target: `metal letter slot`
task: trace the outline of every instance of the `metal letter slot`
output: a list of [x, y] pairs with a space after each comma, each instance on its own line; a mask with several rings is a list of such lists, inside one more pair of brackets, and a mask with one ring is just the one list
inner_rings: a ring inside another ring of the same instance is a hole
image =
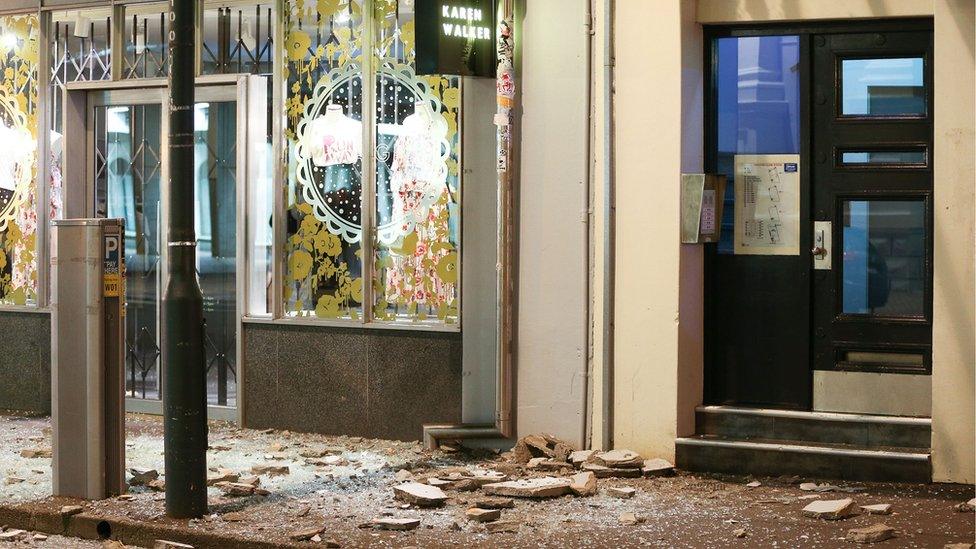
[[813, 259], [813, 265], [815, 270], [831, 270], [832, 223], [829, 221], [814, 221], [814, 234], [813, 236], [814, 246], [811, 252]]

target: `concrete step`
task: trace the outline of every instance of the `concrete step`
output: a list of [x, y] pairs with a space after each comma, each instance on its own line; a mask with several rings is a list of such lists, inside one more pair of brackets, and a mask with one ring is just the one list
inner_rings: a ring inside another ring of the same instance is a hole
[[696, 434], [740, 440], [765, 439], [851, 445], [866, 449], [890, 447], [914, 448], [927, 452], [931, 446], [931, 419], [872, 415], [745, 408], [726, 406], [701, 406], [696, 409]]
[[832, 479], [862, 481], [931, 482], [930, 454], [917, 448], [893, 447], [882, 449], [870, 449], [838, 444], [797, 442], [765, 439], [742, 440], [704, 435], [676, 439], [676, 464], [679, 468], [691, 471], [768, 476], [799, 475], [813, 480]]

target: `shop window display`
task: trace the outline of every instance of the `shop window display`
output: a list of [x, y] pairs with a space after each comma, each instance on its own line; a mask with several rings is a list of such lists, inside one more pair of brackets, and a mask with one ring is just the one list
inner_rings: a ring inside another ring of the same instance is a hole
[[339, 2], [321, 0], [317, 3], [295, 0], [288, 5], [285, 45], [287, 63], [285, 70], [288, 93], [286, 104], [287, 124], [285, 132], [289, 146], [288, 171], [286, 260], [283, 285], [285, 309], [289, 315], [353, 319], [362, 319], [361, 195], [362, 151], [361, 145], [363, 5], [359, 1]]
[[375, 217], [377, 222], [376, 241], [374, 248], [373, 315], [380, 320], [456, 323], [458, 318], [458, 260], [460, 213], [459, 142], [460, 82], [458, 77], [444, 76], [419, 77], [413, 74], [415, 62], [413, 13], [394, 2], [380, 2], [377, 7], [378, 31], [375, 52], [380, 64], [377, 76], [376, 107], [377, 125], [375, 139], [377, 144]]
[[35, 177], [37, 166], [37, 99], [38, 17], [31, 15], [0, 16], [0, 118], [0, 142], [5, 152], [0, 158], [0, 303], [18, 305], [35, 304], [37, 295], [36, 242], [37, 220], [35, 193]]
[[[311, 10], [307, 1], [291, 3], [286, 41], [287, 54], [289, 167], [288, 220], [284, 293], [286, 308], [291, 315], [360, 320], [364, 318], [363, 301], [369, 302], [371, 318], [380, 321], [456, 323], [458, 317], [457, 282], [459, 234], [459, 80], [455, 77], [418, 77], [414, 72], [412, 7], [392, 0], [374, 1], [372, 16], [364, 16], [362, 3], [319, 0]], [[364, 73], [373, 81], [373, 112], [364, 111]], [[362, 51], [373, 51], [373, 61], [363, 66]], [[363, 189], [363, 169], [372, 170]], [[364, 245], [373, 252], [364, 259]]]

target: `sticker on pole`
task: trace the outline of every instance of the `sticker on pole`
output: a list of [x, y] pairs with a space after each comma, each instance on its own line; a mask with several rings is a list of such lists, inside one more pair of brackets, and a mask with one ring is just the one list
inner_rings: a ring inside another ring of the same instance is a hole
[[104, 238], [103, 279], [103, 297], [121, 297], [121, 275], [120, 250], [121, 246], [120, 235], [116, 234], [106, 234]]

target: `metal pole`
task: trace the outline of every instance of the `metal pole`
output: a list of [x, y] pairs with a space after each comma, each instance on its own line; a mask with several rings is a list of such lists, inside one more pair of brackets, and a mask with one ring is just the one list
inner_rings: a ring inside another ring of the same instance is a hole
[[167, 516], [174, 518], [202, 517], [207, 512], [206, 487], [206, 458], [207, 438], [205, 366], [204, 362], [202, 296], [195, 273], [196, 240], [194, 226], [194, 18], [197, 0], [170, 0], [169, 37], [169, 145], [168, 281], [163, 300], [165, 320], [163, 337], [164, 403], [164, 438]]

